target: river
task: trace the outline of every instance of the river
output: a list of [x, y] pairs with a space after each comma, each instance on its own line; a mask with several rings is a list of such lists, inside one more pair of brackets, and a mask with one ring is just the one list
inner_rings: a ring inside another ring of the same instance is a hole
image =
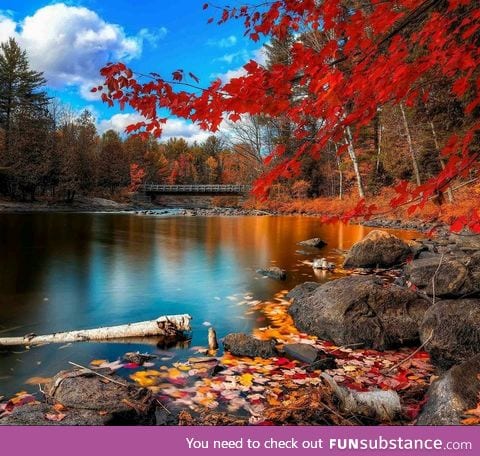
[[[20, 336], [30, 333], [41, 334], [154, 319], [160, 315], [188, 313], [192, 316], [192, 338], [189, 342], [170, 347], [138, 343], [79, 343], [63, 346], [51, 345], [28, 349], [0, 349], [0, 396], [9, 396], [20, 390], [34, 388], [24, 384], [30, 377], [49, 377], [60, 370], [69, 368], [68, 361], [86, 365], [93, 359], [106, 359], [113, 361], [128, 351], [150, 352], [175, 362], [191, 355], [192, 347], [205, 346], [207, 342], [207, 326], [212, 323], [220, 338], [231, 332], [250, 332], [253, 328], [269, 324], [260, 312], [248, 312], [248, 301], [269, 299], [276, 293], [308, 280], [322, 282], [343, 276], [341, 272], [334, 273], [315, 271], [305, 262], [321, 256], [341, 265], [341, 257], [337, 249], [347, 249], [369, 232], [370, 228], [355, 225], [321, 224], [318, 218], [285, 216], [271, 217], [209, 217], [149, 216], [125, 213], [115, 214], [32, 213], [28, 214], [0, 214], [0, 336]], [[269, 266], [278, 266], [288, 270], [288, 280], [281, 282], [259, 276], [254, 270]], [[321, 250], [298, 247], [297, 241], [319, 236], [329, 244]], [[404, 238], [412, 238], [419, 233], [393, 231]]]

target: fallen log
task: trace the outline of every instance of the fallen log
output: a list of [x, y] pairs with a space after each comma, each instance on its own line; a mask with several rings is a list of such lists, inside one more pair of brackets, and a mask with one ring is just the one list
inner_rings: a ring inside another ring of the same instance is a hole
[[100, 341], [112, 339], [120, 339], [138, 337], [165, 336], [173, 336], [180, 335], [185, 331], [189, 331], [191, 317], [187, 313], [182, 315], [163, 316], [154, 320], [134, 323], [123, 325], [84, 330], [80, 330], [43, 335], [29, 334], [22, 337], [8, 337], [0, 338], [0, 346], [13, 346], [26, 345], [30, 346], [53, 343], [61, 343], [91, 341]]

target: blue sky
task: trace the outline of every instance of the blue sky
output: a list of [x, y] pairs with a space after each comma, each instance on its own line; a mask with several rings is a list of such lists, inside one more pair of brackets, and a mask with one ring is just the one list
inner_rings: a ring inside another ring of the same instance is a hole
[[[123, 0], [85, 0], [56, 2], [41, 0], [2, 0], [0, 4], [0, 42], [13, 35], [28, 52], [33, 68], [43, 71], [48, 81], [49, 91], [78, 112], [86, 107], [95, 113], [100, 131], [111, 128], [121, 131], [127, 124], [138, 120], [135, 113], [128, 111], [122, 113], [115, 108], [108, 108], [96, 99], [98, 95], [92, 94], [89, 89], [101, 80], [98, 75], [99, 68], [108, 61], [124, 61], [135, 70], [145, 73], [154, 71], [167, 76], [173, 71], [180, 68], [195, 73], [205, 86], [216, 77], [227, 79], [238, 74], [242, 65], [252, 58], [262, 61], [261, 46], [244, 37], [241, 22], [230, 22], [221, 26], [206, 23], [215, 11], [201, 9], [205, 0], [143, 0], [139, 1]], [[167, 124], [164, 137], [179, 136], [191, 140], [201, 140], [208, 136], [195, 126], [178, 119], [171, 119]]]

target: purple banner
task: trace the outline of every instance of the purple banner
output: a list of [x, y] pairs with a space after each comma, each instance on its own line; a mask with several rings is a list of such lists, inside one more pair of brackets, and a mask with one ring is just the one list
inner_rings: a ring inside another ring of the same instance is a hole
[[191, 455], [232, 454], [274, 455], [279, 451], [283, 454], [347, 455], [353, 454], [366, 455], [480, 455], [480, 429], [475, 427], [292, 427], [121, 427], [88, 428], [84, 427], [60, 427], [0, 427], [1, 454], [20, 456], [81, 456], [110, 455], [121, 456], [144, 455]]

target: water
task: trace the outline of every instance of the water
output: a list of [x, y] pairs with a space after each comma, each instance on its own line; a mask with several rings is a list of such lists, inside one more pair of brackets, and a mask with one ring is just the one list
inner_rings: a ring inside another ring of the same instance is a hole
[[[260, 300], [269, 299], [277, 292], [307, 280], [325, 281], [342, 275], [313, 270], [305, 261], [324, 256], [338, 264], [342, 261], [336, 249], [346, 249], [366, 235], [370, 229], [362, 226], [322, 225], [317, 218], [301, 217], [153, 217], [131, 214], [92, 214], [36, 213], [31, 214], [0, 214], [0, 336], [22, 336], [29, 333], [44, 334], [54, 332], [114, 325], [153, 319], [161, 315], [188, 313], [192, 316], [192, 341], [171, 347], [155, 346], [155, 340], [126, 343], [77, 343], [66, 346], [50, 345], [29, 349], [0, 349], [0, 395], [9, 396], [22, 389], [33, 389], [24, 385], [29, 377], [49, 377], [68, 366], [69, 361], [87, 365], [93, 359], [107, 359], [113, 361], [126, 352], [139, 350], [164, 355], [166, 350], [174, 354], [173, 362], [193, 354], [191, 348], [207, 344], [207, 322], [213, 324], [220, 338], [231, 332], [249, 332], [255, 327], [267, 325], [262, 313], [246, 314], [245, 296]], [[282, 282], [258, 276], [255, 269], [275, 265], [288, 270], [288, 281]], [[298, 247], [297, 242], [312, 237], [321, 237], [329, 244], [321, 250]], [[400, 232], [401, 237], [415, 237], [415, 232]]]

